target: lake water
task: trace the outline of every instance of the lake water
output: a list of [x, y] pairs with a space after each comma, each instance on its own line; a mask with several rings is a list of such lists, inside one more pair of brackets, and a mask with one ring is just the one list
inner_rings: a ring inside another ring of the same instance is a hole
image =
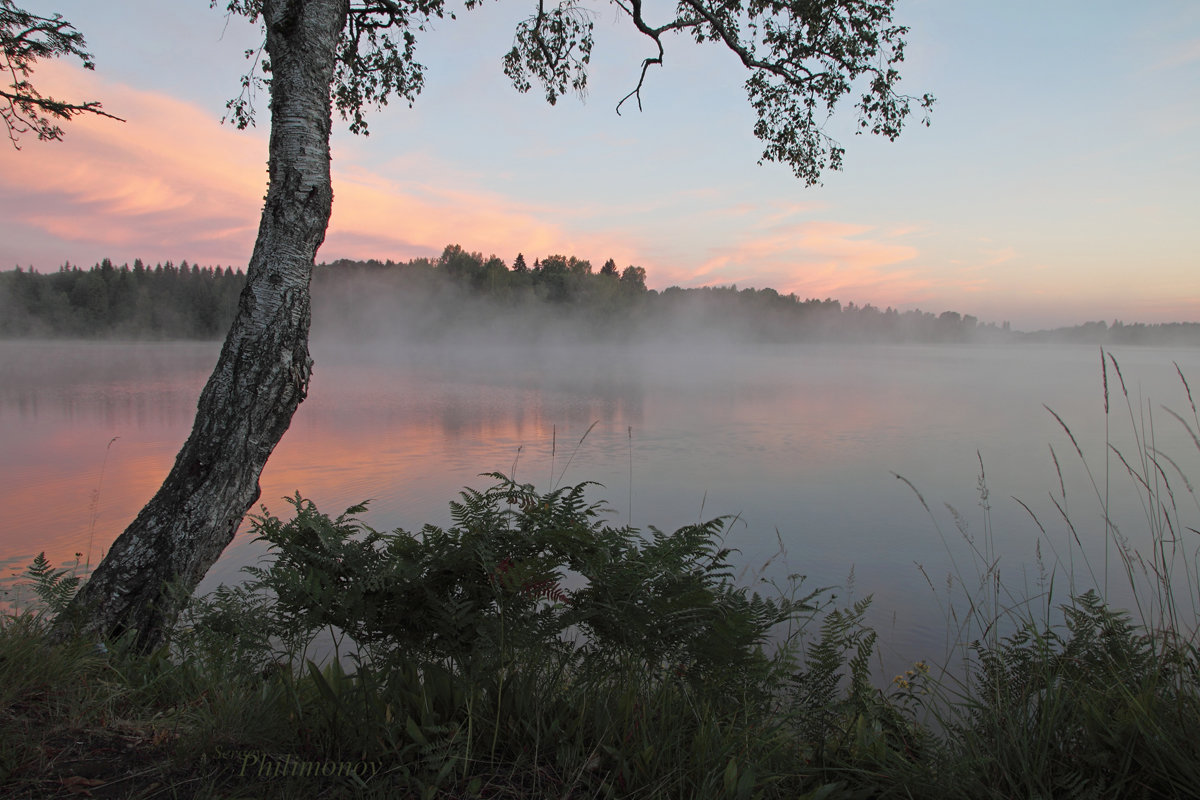
[[[281, 516], [290, 509], [281, 498], [298, 490], [331, 514], [370, 498], [366, 522], [379, 529], [449, 523], [447, 504], [463, 486], [487, 487], [479, 472], [502, 471], [541, 488], [590, 480], [603, 484], [592, 495], [610, 504], [614, 522], [668, 529], [719, 515], [738, 515], [726, 538], [751, 574], [783, 546], [787, 555], [767, 568], [768, 578], [802, 572], [814, 586], [836, 586], [841, 600], [874, 595], [871, 620], [880, 631], [885, 669], [922, 657], [941, 658], [948, 647], [946, 577], [956, 574], [969, 583], [979, 574], [947, 503], [955, 508], [980, 547], [988, 530], [1005, 584], [1036, 591], [1038, 548], [1045, 564], [1074, 559], [1077, 579], [1087, 576], [1079, 554], [1067, 552], [1071, 534], [1049, 498], [1062, 492], [1050, 447], [1061, 464], [1068, 512], [1095, 570], [1104, 571], [1102, 508], [1073, 445], [1043, 404], [1056, 410], [1074, 434], [1102, 491], [1105, 479], [1105, 419], [1099, 352], [1095, 347], [1031, 346], [1021, 348], [832, 346], [687, 350], [680, 348], [394, 348], [372, 352], [317, 342], [312, 390], [262, 476], [262, 503]], [[0, 342], [0, 569], [9, 577], [42, 550], [58, 565], [82, 553], [94, 563], [153, 493], [190, 428], [196, 399], [219, 350], [213, 343], [132, 344], [63, 342]], [[1181, 424], [1161, 410], [1165, 404], [1189, 419], [1192, 413], [1173, 361], [1193, 383], [1200, 381], [1200, 350], [1128, 349], [1116, 352], [1133, 405], [1135, 420], [1192, 480], [1200, 479], [1200, 453]], [[1124, 467], [1113, 458], [1108, 482], [1114, 518], [1134, 546], [1146, 547], [1144, 513]], [[239, 568], [262, 555], [243, 530], [202, 586], [237, 581]], [[1124, 453], [1134, 452], [1129, 412], [1110, 368], [1111, 442]], [[1199, 529], [1195, 502], [1176, 480], [1183, 523]], [[990, 521], [979, 504], [980, 456], [989, 492]], [[1045, 537], [1013, 496], [1025, 501], [1046, 527]], [[928, 501], [932, 519], [910, 487], [894, 475], [903, 475]]]

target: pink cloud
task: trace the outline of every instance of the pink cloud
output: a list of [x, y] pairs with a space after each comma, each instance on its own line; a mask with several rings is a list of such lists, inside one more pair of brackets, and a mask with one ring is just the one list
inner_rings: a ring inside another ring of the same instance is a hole
[[[103, 96], [105, 107], [129, 120], [124, 124], [102, 119], [80, 119], [70, 123], [63, 143], [30, 143], [22, 152], [8, 154], [0, 178], [0, 199], [8, 259], [50, 270], [66, 260], [87, 264], [109, 255], [117, 260], [183, 258], [200, 263], [246, 263], [251, 252], [266, 185], [266, 143], [263, 131], [242, 132], [220, 124], [216, 114], [167, 96], [106, 82], [87, 72], [52, 63], [38, 73], [43, 84], [62, 96]], [[333, 168], [335, 200], [330, 228], [318, 260], [343, 258], [402, 258], [439, 253], [446, 244], [455, 242], [511, 260], [520, 251], [532, 258], [556, 252], [640, 264], [635, 247], [610, 234], [570, 229], [560, 221], [568, 209], [522, 206], [494, 192], [473, 190], [469, 179], [447, 173], [439, 185], [393, 180], [335, 154]], [[367, 158], [371, 148], [352, 148]]]
[[345, 257], [364, 258], [391, 256], [379, 248], [392, 248], [401, 256], [440, 251], [445, 244], [460, 243], [468, 248], [494, 251], [509, 261], [520, 249], [536, 253], [552, 249], [563, 241], [563, 233], [551, 223], [544, 222], [536, 210], [511, 207], [503, 197], [489, 193], [394, 181], [353, 166], [334, 170], [335, 202], [329, 233], [321, 258]]
[[248, 256], [265, 186], [264, 139], [261, 133], [243, 133], [221, 125], [213, 115], [162, 94], [134, 90], [61, 64], [49, 63], [39, 68], [38, 78], [52, 93], [73, 97], [104, 97], [105, 108], [127, 119], [124, 124], [102, 118], [79, 118], [67, 125], [65, 141], [57, 143], [26, 142], [21, 153], [7, 153], [0, 183], [5, 225], [17, 228], [8, 238], [10, 246], [21, 247], [40, 268], [52, 268], [66, 259], [87, 262], [106, 256], [187, 259], [206, 262], [244, 262]]
[[[647, 267], [651, 287], [739, 282], [810, 296], [841, 296], [896, 302], [925, 283], [911, 266], [918, 253], [904, 235], [842, 222], [805, 219], [821, 209], [812, 202], [779, 203], [768, 208], [700, 209], [716, 232], [733, 221], [734, 244], [705, 243], [702, 237], [663, 240], [660, 227], [649, 225], [632, 232], [619, 223], [596, 224], [606, 209], [517, 202], [446, 166], [434, 184], [427, 169], [414, 181], [389, 161], [379, 168], [363, 166], [379, 153], [365, 144], [334, 150], [334, 207], [330, 228], [318, 259], [357, 258], [401, 259], [439, 253], [448, 242], [511, 260], [520, 251], [530, 260], [555, 252], [592, 259], [596, 269], [606, 258]], [[38, 74], [48, 88], [65, 96], [104, 97], [105, 108], [129, 120], [80, 119], [70, 124], [64, 143], [30, 143], [23, 152], [8, 154], [0, 180], [7, 259], [49, 270], [68, 259], [86, 265], [108, 255], [118, 261], [182, 259], [200, 263], [244, 264], [250, 256], [266, 183], [264, 131], [241, 132], [220, 123], [216, 113], [159, 93], [140, 91], [64, 65], [50, 63]], [[649, 201], [652, 205], [678, 204], [673, 200]], [[652, 208], [636, 217], [659, 214]]]
[[775, 288], [781, 292], [793, 292], [802, 297], [843, 297], [875, 302], [902, 302], [897, 296], [928, 284], [911, 265], [920, 252], [899, 236], [877, 231], [868, 226], [828, 220], [815, 220], [770, 224], [792, 215], [787, 212], [765, 216], [763, 222], [732, 245], [714, 247], [697, 271], [680, 272], [678, 277], [693, 285], [736, 284]]
[[[444, 163], [433, 169], [412, 169], [418, 154], [383, 160], [373, 140], [334, 148], [334, 215], [319, 260], [436, 256], [450, 242], [510, 260], [522, 251], [529, 261], [553, 253], [577, 255], [599, 268], [605, 258], [646, 267], [650, 286], [736, 284], [856, 302], [1003, 316], [1031, 301], [1034, 290], [1017, 288], [1032, 267], [1008, 241], [935, 241], [926, 227], [902, 220], [870, 225], [814, 217], [833, 213], [820, 201], [739, 202], [726, 206], [700, 198], [685, 204], [675, 195], [634, 197], [617, 209], [601, 203], [519, 202], [499, 191], [480, 188], [481, 180]], [[139, 91], [53, 62], [38, 73], [53, 94], [103, 98], [107, 109], [128, 119], [124, 124], [98, 118], [72, 121], [63, 143], [28, 142], [23, 151], [0, 154], [0, 269], [27, 263], [47, 271], [67, 260], [86, 265], [108, 256], [121, 261], [183, 259], [204, 264], [244, 264], [250, 256], [266, 184], [266, 132], [242, 132], [220, 124], [218, 114], [160, 93]], [[1156, 308], [1149, 298], [1125, 314], [1187, 318], [1192, 312]]]

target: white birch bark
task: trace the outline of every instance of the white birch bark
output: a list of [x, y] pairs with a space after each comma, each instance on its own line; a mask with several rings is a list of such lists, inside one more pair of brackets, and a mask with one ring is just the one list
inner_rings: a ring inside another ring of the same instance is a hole
[[68, 610], [58, 620], [52, 635], [60, 639], [75, 633], [107, 637], [133, 631], [140, 648], [153, 648], [162, 642], [197, 584], [231, 541], [244, 514], [259, 497], [259, 474], [306, 395], [312, 366], [307, 344], [310, 319], [310, 282], [316, 251], [324, 239], [332, 204], [330, 169], [331, 90], [337, 41], [347, 19], [349, 0], [265, 0], [263, 16], [271, 68], [270, 103], [269, 187], [240, 305], [215, 369], [201, 395], [193, 428], [162, 487], [113, 545]]

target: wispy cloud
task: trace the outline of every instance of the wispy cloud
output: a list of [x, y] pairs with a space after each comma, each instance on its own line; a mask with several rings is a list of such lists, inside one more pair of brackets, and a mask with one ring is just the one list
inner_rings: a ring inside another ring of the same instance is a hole
[[840, 297], [882, 301], [885, 296], [898, 303], [898, 295], [906, 294], [926, 283], [913, 263], [920, 251], [899, 236], [869, 226], [831, 220], [784, 221], [807, 209], [799, 206], [795, 209], [765, 215], [760, 224], [748, 230], [732, 245], [714, 247], [697, 269], [683, 271], [676, 277], [688, 285], [740, 284], [775, 288], [784, 293], [793, 292], [802, 297]]
[[[12, 257], [47, 269], [68, 260], [90, 262], [107, 255], [122, 259], [184, 258], [201, 263], [246, 263], [251, 252], [266, 185], [266, 137], [262, 131], [242, 132], [221, 124], [211, 113], [164, 95], [97, 80], [79, 71], [50, 64], [42, 77], [64, 96], [104, 96], [107, 107], [120, 111], [128, 123], [84, 119], [73, 122], [63, 143], [32, 143], [23, 152], [6, 154], [0, 178], [0, 204]], [[472, 188], [470, 176], [445, 172], [435, 184], [426, 172], [420, 180], [401, 180], [403, 161], [384, 171], [334, 157], [334, 214], [319, 258], [402, 258], [438, 253], [449, 242], [496, 253], [509, 261], [521, 250], [532, 258], [554, 252], [574, 253], [587, 258], [615, 257], [622, 263], [640, 263], [635, 247], [596, 230], [568, 227], [570, 210], [519, 204], [495, 192]]]
[[5, 154], [0, 189], [5, 224], [18, 229], [12, 238], [36, 245], [43, 259], [98, 258], [115, 250], [151, 257], [184, 257], [212, 262], [235, 262], [247, 259], [266, 184], [264, 135], [239, 133], [191, 105], [157, 93], [141, 92], [119, 84], [96, 81], [87, 73], [52, 63], [39, 70], [39, 79], [64, 96], [104, 96], [106, 106], [128, 120], [123, 124], [104, 119], [81, 118], [70, 123], [62, 143], [29, 142], [22, 151]]

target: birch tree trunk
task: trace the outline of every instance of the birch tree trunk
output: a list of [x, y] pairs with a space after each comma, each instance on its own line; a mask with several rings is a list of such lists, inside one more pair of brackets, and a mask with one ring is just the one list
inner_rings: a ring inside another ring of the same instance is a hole
[[201, 395], [192, 431], [161, 488], [114, 544], [68, 609], [58, 619], [51, 636], [60, 640], [75, 633], [108, 637], [135, 630], [137, 646], [147, 650], [161, 644], [196, 586], [233, 537], [244, 514], [259, 497], [259, 474], [306, 395], [312, 366], [307, 344], [310, 320], [310, 282], [316, 251], [324, 239], [333, 203], [330, 176], [331, 89], [338, 38], [347, 21], [350, 0], [264, 0], [263, 13], [271, 68], [270, 101], [269, 187], [238, 310], [216, 366]]

